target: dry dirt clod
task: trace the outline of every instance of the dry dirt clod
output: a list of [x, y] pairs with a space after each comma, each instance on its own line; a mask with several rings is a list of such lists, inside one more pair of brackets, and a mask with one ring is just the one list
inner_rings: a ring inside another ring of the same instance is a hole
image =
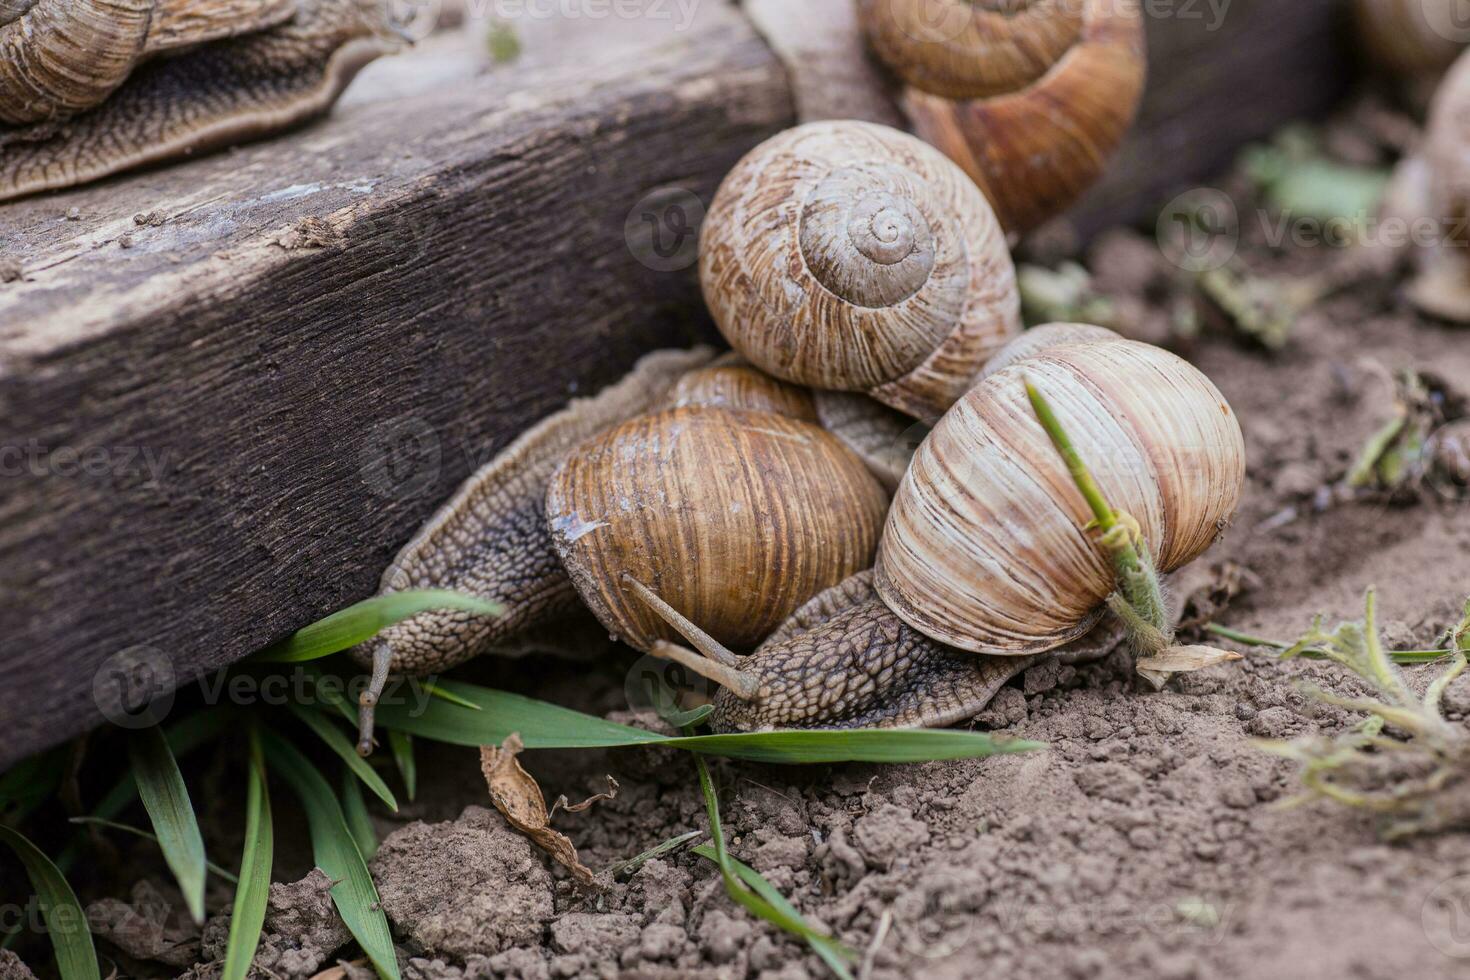
[[0, 949], [0, 980], [36, 980], [35, 976], [23, 961], [12, 950], [6, 949]]
[[555, 913], [553, 878], [529, 840], [511, 828], [499, 813], [481, 806], [469, 806], [456, 821], [434, 824], [415, 822], [391, 834], [383, 842], [371, 866], [383, 909], [398, 932], [425, 954], [463, 960], [473, 954], [490, 955], [517, 946], [539, 944], [543, 931]]
[[[332, 955], [351, 941], [352, 937], [333, 905], [330, 892], [333, 883], [319, 868], [296, 882], [276, 883], [271, 886], [262, 936], [254, 961], [254, 968], [266, 975], [293, 980], [311, 977], [331, 960]], [[206, 962], [222, 962], [227, 950], [230, 914], [226, 913], [212, 918], [206, 923], [202, 940], [202, 954]]]

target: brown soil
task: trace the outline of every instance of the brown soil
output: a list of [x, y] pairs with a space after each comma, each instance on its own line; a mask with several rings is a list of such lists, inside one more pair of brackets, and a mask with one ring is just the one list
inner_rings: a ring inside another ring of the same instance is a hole
[[[773, 882], [808, 917], [870, 955], [871, 977], [1455, 978], [1470, 973], [1470, 936], [1446, 914], [1445, 896], [1470, 903], [1470, 836], [1451, 832], [1388, 845], [1367, 816], [1338, 806], [1278, 807], [1297, 785], [1293, 766], [1255, 749], [1250, 739], [1339, 732], [1357, 719], [1303, 697], [1300, 681], [1351, 694], [1362, 690], [1335, 667], [1256, 656], [1177, 681], [1161, 694], [1139, 692], [1119, 655], [1099, 665], [1035, 668], [1005, 689], [979, 724], [1049, 744], [1047, 751], [980, 761], [889, 767], [855, 765], [804, 769], [716, 763], [733, 851]], [[1287, 349], [1273, 355], [1220, 333], [1207, 336], [1186, 351], [1220, 386], [1242, 418], [1249, 448], [1249, 491], [1234, 527], [1206, 560], [1206, 575], [1233, 562], [1250, 588], [1219, 613], [1220, 622], [1266, 636], [1293, 639], [1320, 613], [1330, 622], [1361, 617], [1364, 590], [1376, 583], [1390, 641], [1424, 646], [1457, 618], [1470, 586], [1470, 509], [1428, 489], [1396, 504], [1371, 500], [1320, 507], [1321, 487], [1340, 478], [1392, 407], [1377, 365], [1428, 372], [1448, 385], [1452, 401], [1470, 394], [1470, 335], [1416, 317], [1386, 288], [1369, 283], [1323, 304], [1300, 321]], [[421, 745], [419, 801], [379, 829], [388, 834], [373, 868], [410, 977], [811, 977], [827, 973], [809, 949], [733, 905], [709, 862], [686, 853], [652, 861], [602, 894], [583, 893], [487, 806], [475, 751]], [[706, 823], [691, 760], [671, 751], [531, 752], [521, 759], [550, 796], [598, 793], [610, 772], [623, 787], [616, 799], [555, 820], [592, 869], [604, 868]], [[475, 678], [604, 715], [619, 711], [628, 657], [573, 671], [554, 664], [478, 664]], [[308, 976], [344, 936], [310, 912], [321, 893], [310, 881], [276, 888], [268, 945], [275, 976]], [[1337, 257], [1325, 250], [1271, 259], [1271, 271], [1308, 269]], [[1470, 716], [1470, 675], [1448, 691], [1448, 716], [1463, 725]], [[165, 957], [147, 943], [189, 943], [175, 936], [127, 937], [113, 940], [137, 956]], [[222, 916], [202, 936], [204, 960], [222, 952]], [[1126, 255], [1093, 255], [1094, 263], [1128, 279]], [[1126, 235], [1103, 247], [1143, 254]], [[1430, 670], [1410, 671], [1422, 691]]]

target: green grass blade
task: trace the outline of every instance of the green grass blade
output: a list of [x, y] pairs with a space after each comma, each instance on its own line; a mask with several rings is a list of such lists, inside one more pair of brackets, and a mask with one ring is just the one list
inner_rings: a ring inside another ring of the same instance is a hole
[[784, 897], [755, 871], [729, 855], [725, 842], [716, 788], [705, 760], [696, 754], [695, 759], [713, 841], [694, 850], [713, 860], [719, 869], [728, 895], [753, 914], [805, 940], [841, 980], [853, 980], [847, 964], [856, 956], [840, 943], [811, 926]]
[[299, 798], [306, 813], [315, 862], [335, 884], [331, 890], [333, 900], [344, 922], [384, 980], [400, 980], [391, 934], [365, 861], [349, 828], [342, 810], [329, 785], [309, 760], [284, 738], [269, 730], [260, 733], [273, 770], [289, 783]]
[[361, 789], [361, 783], [350, 771], [344, 769], [343, 774], [341, 800], [347, 825], [365, 860], [370, 862], [375, 855], [379, 844]]
[[995, 736], [980, 732], [940, 729], [865, 729], [845, 730], [780, 731], [741, 734], [689, 736], [669, 739], [662, 744], [699, 753], [776, 764], [822, 764], [847, 762], [906, 763], [977, 758], [1045, 749], [1045, 743]]
[[407, 796], [411, 803], [416, 798], [417, 772], [412, 736], [405, 732], [393, 730], [388, 732], [388, 740], [391, 752], [404, 783]]
[[273, 828], [264, 758], [257, 729], [252, 726], [247, 791], [245, 838], [240, 867], [241, 881], [235, 893], [222, 980], [245, 980], [259, 943], [268, 901], [273, 860]]
[[293, 704], [291, 708], [296, 717], [306, 725], [336, 754], [345, 762], [350, 772], [360, 780], [394, 812], [398, 810], [396, 799], [388, 786], [368, 762], [357, 753], [354, 744], [322, 713]]
[[[801, 919], [800, 913], [787, 901], [783, 895], [754, 869], [728, 854], [727, 859], [740, 879], [772, 907], [795, 919]], [[838, 976], [847, 976], [847, 959], [853, 955], [848, 948], [836, 940], [813, 931], [801, 936]], [[691, 851], [714, 862], [718, 861], [715, 849], [711, 844], [701, 844]]]
[[[137, 827], [108, 819], [90, 816], [72, 817], [68, 822], [75, 825], [90, 825], [122, 832], [157, 844], [159, 840], [155, 834]], [[238, 884], [238, 878], [234, 873], [212, 861], [206, 859], [205, 865], [207, 872], [233, 884]]]
[[438, 685], [428, 682], [424, 682], [423, 687], [430, 695], [472, 710], [483, 710], [479, 705]]
[[129, 754], [140, 797], [149, 816], [166, 862], [176, 878], [190, 913], [196, 923], [203, 923], [206, 861], [203, 841], [185, 783], [174, 756], [161, 729], [152, 726], [132, 734], [128, 740]]
[[0, 825], [0, 839], [16, 853], [25, 867], [37, 897], [56, 956], [58, 971], [62, 980], [101, 980], [94, 944], [85, 915], [72, 889], [59, 869], [25, 837], [11, 828]]
[[[188, 754], [200, 746], [222, 735], [230, 723], [231, 712], [212, 708], [187, 716], [165, 730], [165, 737], [176, 758]], [[118, 781], [92, 810], [92, 816], [104, 819], [114, 818], [139, 795], [133, 774], [129, 772]], [[75, 840], [65, 848], [56, 863], [64, 873], [70, 869], [82, 851]]]
[[425, 611], [455, 609], [491, 616], [500, 616], [505, 610], [499, 604], [458, 593], [440, 590], [414, 590], [387, 594], [364, 600], [328, 616], [258, 653], [251, 659], [257, 662], [296, 663], [318, 659], [350, 648], [369, 639], [381, 630]]
[[527, 749], [613, 747], [656, 744], [712, 755], [779, 764], [837, 763], [851, 761], [897, 763], [973, 758], [1044, 748], [1042, 743], [1000, 738], [979, 732], [944, 730], [783, 731], [743, 734], [670, 737], [605, 720], [537, 700], [461, 682], [441, 681], [441, 686], [484, 709], [474, 712], [435, 699], [420, 707], [404, 704], [379, 706], [379, 726], [453, 744], [472, 746], [501, 743], [512, 731], [520, 734]]
[[649, 861], [682, 849], [693, 841], [705, 835], [702, 831], [696, 830], [669, 839], [629, 859], [615, 863], [606, 869], [606, 873], [612, 877], [619, 880], [629, 877]]

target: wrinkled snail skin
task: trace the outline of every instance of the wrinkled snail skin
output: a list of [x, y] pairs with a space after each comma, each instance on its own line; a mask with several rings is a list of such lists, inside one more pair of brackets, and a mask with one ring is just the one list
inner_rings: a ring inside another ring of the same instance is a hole
[[919, 448], [890, 509], [876, 567], [876, 587], [883, 600], [909, 625], [946, 644], [979, 653], [1028, 654], [1057, 648], [1084, 635], [1096, 621], [1100, 605], [1116, 586], [1112, 566], [1086, 529], [1092, 514], [1031, 408], [1023, 381], [1028, 378], [1048, 399], [1112, 507], [1135, 518], [1160, 572], [1177, 569], [1209, 548], [1234, 513], [1244, 487], [1244, 444], [1237, 418], [1223, 396], [1201, 372], [1171, 353], [1134, 341], [1106, 340], [1053, 346], [980, 382], [939, 424]]
[[968, 388], [989, 356], [1020, 330], [1020, 307], [1014, 269], [999, 222], [973, 183], [943, 155], [916, 138], [882, 126], [848, 121], [810, 123], [777, 135], [751, 152], [727, 175], [714, 200], [701, 232], [700, 277], [707, 305], [726, 340], [755, 366], [777, 378], [819, 389], [865, 393], [893, 408], [919, 418], [937, 417]]
[[[301, 0], [291, 19], [266, 29], [213, 41], [135, 66], [95, 107], [58, 118], [51, 114], [24, 125], [0, 126], [0, 201], [83, 183], [134, 168], [253, 139], [296, 125], [327, 110], [359, 70], [369, 62], [402, 46], [387, 30], [381, 5], [367, 0]], [[1, 113], [30, 103], [5, 88], [17, 78], [13, 69], [9, 82], [0, 82]], [[147, 4], [139, 0], [122, 0], [127, 9], [139, 8], [146, 21]], [[47, 4], [63, 0], [39, 0], [26, 16], [33, 17]], [[37, 58], [35, 45], [27, 45], [26, 59]], [[7, 65], [15, 52], [4, 50]], [[95, 79], [89, 87], [101, 91]]]
[[139, 62], [157, 53], [259, 30], [288, 20], [296, 11], [296, 0], [9, 0], [0, 6], [0, 123], [17, 124], [59, 119], [96, 106], [124, 82]]
[[563, 462], [546, 487], [546, 515], [557, 553], [585, 603], [614, 636], [641, 650], [679, 635], [623, 586], [627, 575], [647, 584], [682, 614], [700, 622], [723, 643], [741, 650], [755, 646], [812, 596], [870, 565], [889, 498], [861, 460], [830, 434], [810, 423], [768, 412], [687, 406], [631, 419], [583, 445]]
[[1097, 180], [1133, 122], [1143, 91], [1146, 69], [1142, 14], [1133, 0], [860, 0], [864, 28], [875, 53], [904, 84], [901, 101], [916, 134], [948, 155], [983, 189], [1010, 234], [1020, 235], [1067, 208]]
[[1009, 680], [1049, 656], [1068, 654], [1076, 660], [1094, 660], [1110, 652], [1122, 637], [1113, 622], [1059, 653], [1016, 657], [978, 655], [942, 645], [903, 623], [877, 596], [869, 569], [815, 597], [749, 657], [742, 659], [740, 669], [760, 679], [759, 696], [749, 701], [722, 687], [714, 697], [710, 724], [715, 732], [728, 733], [794, 728], [891, 728], [942, 727], [965, 721], [982, 711]]
[[626, 378], [593, 397], [577, 401], [533, 427], [473, 475], [400, 552], [382, 578], [379, 594], [425, 588], [454, 590], [504, 604], [506, 611], [502, 617], [485, 617], [457, 610], [425, 611], [386, 629], [352, 652], [361, 665], [372, 670], [377, 689], [388, 674], [422, 675], [444, 670], [491, 651], [517, 653], [519, 636], [581, 608], [576, 592], [555, 554], [544, 513], [545, 489], [550, 476], [569, 451], [607, 427], [655, 408], [682, 375], [709, 362], [713, 351], [703, 347], [692, 351], [661, 351], [644, 357]]

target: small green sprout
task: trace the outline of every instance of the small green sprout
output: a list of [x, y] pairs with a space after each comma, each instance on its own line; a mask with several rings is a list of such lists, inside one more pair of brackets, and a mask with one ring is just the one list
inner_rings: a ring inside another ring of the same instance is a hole
[[1391, 839], [1470, 824], [1470, 732], [1446, 720], [1440, 708], [1446, 688], [1466, 669], [1470, 645], [1470, 601], [1466, 604], [1465, 617], [1444, 635], [1448, 665], [1422, 698], [1416, 695], [1382, 641], [1376, 621], [1376, 594], [1368, 591], [1363, 621], [1342, 623], [1328, 632], [1319, 616], [1311, 629], [1280, 655], [1285, 660], [1310, 652], [1346, 667], [1374, 689], [1373, 697], [1343, 697], [1308, 686], [1306, 693], [1318, 701], [1369, 716], [1346, 735], [1291, 740], [1263, 740], [1255, 743], [1262, 749], [1299, 763], [1305, 791], [1285, 803], [1292, 806], [1323, 798], [1380, 815], [1385, 836]]

